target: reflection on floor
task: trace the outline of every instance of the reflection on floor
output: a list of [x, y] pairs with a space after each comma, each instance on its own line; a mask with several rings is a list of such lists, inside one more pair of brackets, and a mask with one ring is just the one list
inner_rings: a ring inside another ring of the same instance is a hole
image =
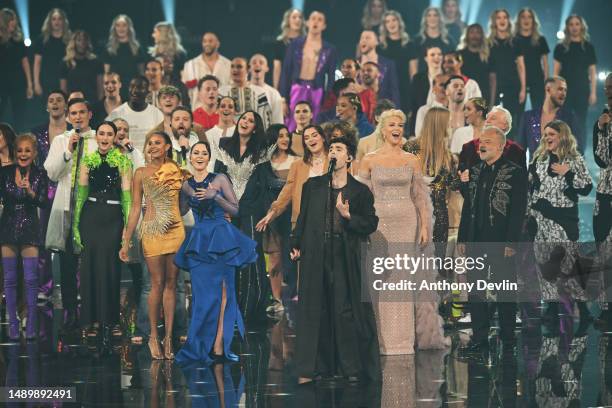
[[[599, 406], [612, 404], [612, 334], [604, 327], [595, 328], [590, 322], [581, 325], [566, 316], [551, 324], [539, 318], [526, 319], [518, 330], [518, 346], [508, 349], [499, 344], [495, 335], [491, 337], [489, 353], [464, 356], [459, 347], [468, 340], [468, 334], [455, 328], [448, 331], [453, 337], [453, 348], [443, 351], [419, 351], [412, 356], [383, 357], [383, 386], [350, 385], [341, 381], [328, 380], [309, 385], [298, 386], [292, 359], [294, 352], [294, 302], [281, 320], [259, 330], [249, 331], [246, 342], [234, 345], [241, 356], [241, 363], [180, 367], [169, 361], [151, 361], [147, 346], [134, 346], [118, 339], [113, 357], [99, 357], [92, 345], [83, 344], [78, 335], [74, 338], [58, 334], [61, 310], [40, 308], [41, 336], [38, 342], [14, 344], [7, 342], [0, 343], [0, 383], [7, 386], [71, 386], [77, 389], [78, 406], [123, 407], [331, 407], [504, 407]], [[6, 339], [6, 325], [2, 324], [2, 339]]]

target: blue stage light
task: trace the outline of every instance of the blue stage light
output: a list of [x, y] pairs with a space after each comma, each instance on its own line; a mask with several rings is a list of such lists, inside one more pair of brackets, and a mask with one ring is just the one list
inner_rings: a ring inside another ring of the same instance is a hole
[[175, 0], [161, 0], [162, 9], [164, 14], [164, 19], [169, 22], [173, 24], [175, 23]]
[[30, 32], [29, 21], [29, 13], [28, 0], [15, 0], [15, 7], [20, 23], [23, 32], [24, 38], [24, 43], [28, 48], [31, 44]]

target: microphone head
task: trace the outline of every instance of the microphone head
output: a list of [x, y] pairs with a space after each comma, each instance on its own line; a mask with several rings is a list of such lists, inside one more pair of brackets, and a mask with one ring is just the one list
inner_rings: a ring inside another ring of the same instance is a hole
[[19, 171], [22, 178], [25, 177], [26, 173], [27, 173], [27, 169], [24, 167], [19, 166]]
[[609, 105], [607, 104], [604, 105], [603, 113], [605, 114], [609, 114], [610, 112]]
[[74, 128], [75, 132], [78, 134], [82, 133], [81, 132], [81, 128], [78, 126]]

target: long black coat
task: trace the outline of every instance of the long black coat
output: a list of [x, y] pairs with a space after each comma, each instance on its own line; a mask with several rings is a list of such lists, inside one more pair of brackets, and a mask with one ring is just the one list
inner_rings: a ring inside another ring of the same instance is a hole
[[[292, 247], [301, 250], [301, 261], [299, 281], [299, 295], [296, 334], [297, 338], [296, 361], [300, 373], [313, 373], [316, 363], [321, 307], [321, 297], [325, 292], [323, 285], [325, 216], [327, 199], [329, 191], [329, 180], [327, 176], [312, 177], [303, 185], [300, 213], [291, 238]], [[381, 381], [379, 349], [374, 313], [371, 302], [361, 302], [362, 295], [361, 272], [361, 243], [372, 233], [376, 231], [378, 224], [378, 218], [375, 213], [373, 196], [368, 187], [357, 181], [349, 173], [347, 185], [342, 198], [349, 201], [350, 220], [343, 219], [343, 238], [348, 282], [352, 308], [359, 337], [359, 351], [365, 378], [375, 381]]]

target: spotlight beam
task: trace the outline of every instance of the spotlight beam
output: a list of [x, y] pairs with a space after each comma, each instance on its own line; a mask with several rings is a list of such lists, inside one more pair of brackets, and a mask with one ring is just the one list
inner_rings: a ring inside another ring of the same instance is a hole
[[20, 23], [23, 32], [24, 38], [24, 42], [28, 47], [31, 43], [30, 37], [29, 16], [29, 9], [28, 0], [14, 0], [15, 6]]
[[175, 23], [175, 0], [161, 0], [161, 4], [164, 15], [165, 21], [167, 21], [173, 24]]
[[570, 15], [575, 3], [575, 0], [563, 0], [563, 4], [561, 9], [561, 13], [559, 27], [559, 31], [563, 31], [565, 27], [565, 21], [569, 15]]

